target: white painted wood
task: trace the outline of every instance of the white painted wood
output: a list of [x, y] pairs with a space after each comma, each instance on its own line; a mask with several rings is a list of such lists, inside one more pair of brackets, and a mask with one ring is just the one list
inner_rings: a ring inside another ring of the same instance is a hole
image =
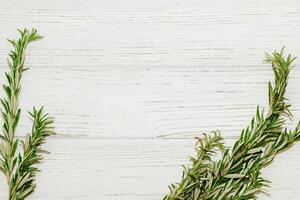
[[[29, 130], [30, 122], [26, 119], [25, 110], [31, 109], [33, 105], [45, 105], [47, 109], [56, 119], [56, 124], [59, 135], [50, 139], [45, 147], [52, 152], [41, 166], [43, 172], [39, 174], [37, 192], [28, 199], [91, 199], [114, 200], [161, 199], [168, 190], [167, 186], [180, 178], [181, 172], [180, 164], [188, 164], [188, 156], [193, 154], [193, 137], [198, 136], [203, 132], [220, 129], [230, 143], [248, 123], [255, 110], [257, 104], [265, 106], [267, 102], [267, 82], [273, 78], [270, 66], [263, 63], [264, 53], [286, 45], [288, 52], [300, 57], [300, 3], [296, 0], [237, 1], [233, 0], [189, 0], [185, 1], [169, 0], [150, 1], [144, 0], [109, 1], [83, 0], [74, 1], [68, 0], [37, 1], [39, 0], [10, 1], [0, 0], [0, 69], [2, 74], [7, 68], [5, 59], [10, 48], [5, 39], [17, 36], [15, 28], [36, 27], [45, 38], [29, 47], [27, 63], [31, 70], [25, 74], [21, 103], [25, 120], [21, 121], [18, 135], [22, 136]], [[279, 156], [273, 165], [263, 173], [274, 183], [270, 189], [271, 199], [300, 199], [299, 183], [299, 144], [290, 151]], [[295, 67], [292, 72], [288, 89], [288, 94], [296, 120], [289, 123], [289, 127], [294, 126], [300, 117], [300, 67]], [[5, 199], [6, 190], [3, 177], [0, 184], [0, 198]]]

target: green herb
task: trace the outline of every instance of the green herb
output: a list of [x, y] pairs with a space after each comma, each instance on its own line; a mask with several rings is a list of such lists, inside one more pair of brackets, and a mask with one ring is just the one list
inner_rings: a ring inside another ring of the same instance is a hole
[[[294, 143], [300, 139], [300, 122], [293, 131], [287, 131], [284, 127], [285, 121], [284, 117], [292, 117], [289, 109], [290, 105], [286, 103], [285, 93], [289, 74], [294, 58], [289, 55], [285, 58], [283, 49], [279, 52], [275, 52], [271, 55], [267, 54], [266, 62], [271, 63], [275, 78], [275, 84], [269, 82], [268, 86], [269, 94], [269, 109], [266, 113], [257, 106], [256, 116], [252, 120], [250, 126], [243, 130], [240, 137], [235, 143], [231, 149], [225, 148], [223, 139], [218, 132], [211, 136], [205, 134], [203, 138], [198, 139], [196, 146], [197, 156], [192, 159], [192, 167], [185, 167], [181, 182], [170, 186], [171, 193], [163, 198], [166, 200], [240, 200], [257, 199], [257, 193], [265, 193], [264, 189], [271, 183], [261, 176], [261, 170], [273, 161], [274, 157], [279, 153], [290, 148]], [[214, 156], [220, 152], [223, 157], [219, 160], [213, 160]]]
[[45, 151], [41, 147], [47, 137], [54, 134], [52, 125], [53, 121], [47, 114], [43, 114], [43, 107], [39, 109], [33, 108], [33, 111], [29, 113], [32, 118], [33, 122], [31, 133], [28, 133], [25, 140], [21, 141], [15, 137], [16, 130], [20, 117], [21, 110], [19, 107], [19, 98], [21, 90], [21, 79], [24, 71], [29, 70], [25, 66], [25, 50], [28, 44], [42, 38], [35, 29], [29, 30], [25, 29], [23, 30], [19, 30], [21, 37], [17, 40], [7, 40], [13, 45], [14, 49], [10, 52], [8, 61], [9, 71], [6, 75], [7, 83], [3, 85], [6, 97], [1, 99], [2, 108], [1, 112], [3, 120], [3, 135], [0, 135], [1, 140], [0, 153], [0, 169], [6, 177], [9, 190], [9, 200], [23, 200], [33, 192], [36, 186], [35, 180], [36, 174], [39, 170], [35, 166], [35, 164], [40, 163], [43, 158], [42, 156]]

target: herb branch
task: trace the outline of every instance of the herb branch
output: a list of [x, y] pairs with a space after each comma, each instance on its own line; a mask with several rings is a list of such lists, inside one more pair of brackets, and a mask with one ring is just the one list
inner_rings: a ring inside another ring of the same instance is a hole
[[[268, 85], [269, 103], [269, 109], [267, 113], [258, 107], [255, 116], [251, 121], [251, 123], [246, 129], [242, 130], [240, 138], [237, 140], [231, 149], [225, 148], [223, 140], [219, 133], [210, 136], [204, 135], [204, 138], [198, 138], [196, 145], [197, 156], [192, 159], [192, 167], [184, 167], [184, 172], [181, 182], [170, 186], [170, 193], [164, 197], [164, 200], [240, 200], [257, 199], [257, 193], [265, 193], [264, 188], [268, 186], [270, 182], [261, 176], [261, 170], [272, 162], [274, 158], [277, 154], [290, 148], [295, 142], [300, 140], [300, 122], [292, 132], [284, 128], [285, 121], [285, 117], [291, 118], [290, 106], [286, 101], [285, 94], [290, 70], [295, 59], [290, 54], [285, 58], [283, 48], [281, 51], [266, 55], [266, 62], [271, 63], [275, 78], [273, 85], [270, 81]], [[217, 153], [223, 154], [221, 160], [212, 160]]]
[[[7, 84], [2, 85], [6, 96], [0, 100], [2, 107], [1, 112], [3, 120], [3, 135], [0, 134], [1, 141], [0, 148], [0, 169], [6, 177], [9, 190], [9, 200], [23, 200], [33, 192], [36, 186], [35, 179], [36, 174], [39, 170], [34, 166], [43, 160], [42, 154], [46, 152], [41, 147], [47, 137], [55, 134], [52, 127], [53, 119], [46, 114], [43, 114], [43, 107], [39, 109], [33, 108], [33, 111], [29, 113], [32, 118], [33, 122], [31, 133], [28, 133], [25, 140], [21, 141], [15, 137], [15, 134], [20, 117], [21, 110], [19, 107], [19, 98], [21, 91], [21, 80], [23, 73], [29, 69], [25, 67], [25, 51], [28, 44], [42, 38], [35, 29], [29, 30], [26, 29], [22, 30], [18, 30], [20, 34], [20, 38], [17, 40], [8, 40], [12, 45], [14, 49], [10, 52], [8, 62], [9, 70], [6, 74]], [[23, 150], [18, 150], [20, 146]]]

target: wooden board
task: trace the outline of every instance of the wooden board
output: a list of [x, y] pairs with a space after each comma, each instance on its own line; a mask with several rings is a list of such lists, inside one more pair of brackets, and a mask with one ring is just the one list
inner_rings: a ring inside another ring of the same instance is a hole
[[[0, 60], [1, 80], [5, 80], [3, 72], [7, 70], [6, 59], [10, 47], [5, 39], [17, 37], [16, 29], [25, 27], [38, 29], [45, 38], [29, 47], [27, 54], [27, 64], [30, 69], [24, 77], [21, 104], [24, 111], [17, 135], [22, 137], [31, 127], [25, 111], [32, 109], [33, 105], [44, 106], [56, 118], [57, 136], [51, 138], [45, 147], [52, 152], [41, 166], [43, 172], [38, 175], [38, 186], [36, 191], [29, 199], [54, 200], [52, 199], [151, 200], [162, 199], [163, 195], [168, 192], [168, 185], [181, 177], [181, 164], [189, 164], [188, 156], [193, 154], [194, 137], [203, 133], [219, 129], [230, 144], [239, 134], [241, 129], [247, 125], [255, 111], [256, 105], [267, 106], [267, 82], [273, 79], [271, 67], [263, 62], [265, 52], [270, 52], [286, 45], [286, 51], [300, 57], [300, 3], [296, 0], [281, 1], [277, 0], [258, 1], [212, 0], [160, 0], [156, 1], [136, 0], [80, 0], [76, 1], [66, 0], [39, 0], [10, 1], [0, 0]], [[290, 151], [279, 156], [273, 165], [263, 173], [273, 182], [272, 187], [268, 189], [272, 200], [290, 199], [295, 200], [300, 197], [299, 144]], [[292, 71], [288, 90], [288, 94], [295, 120], [288, 123], [288, 127], [293, 127], [300, 118], [300, 61], [296, 60], [297, 66]], [[2, 175], [0, 181], [0, 199], [5, 199], [7, 191]], [[265, 196], [259, 199], [270, 199]]]

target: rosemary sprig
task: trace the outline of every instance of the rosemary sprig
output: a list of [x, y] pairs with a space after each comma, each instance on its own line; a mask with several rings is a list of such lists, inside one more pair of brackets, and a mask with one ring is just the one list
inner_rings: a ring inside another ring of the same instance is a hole
[[[164, 200], [223, 200], [228, 199], [232, 200], [249, 199], [256, 199], [257, 193], [262, 192], [265, 186], [270, 182], [261, 177], [261, 169], [271, 163], [277, 154], [291, 147], [294, 143], [300, 139], [300, 122], [294, 131], [288, 131], [283, 128], [285, 122], [284, 117], [292, 117], [289, 109], [290, 105], [286, 103], [285, 94], [289, 73], [294, 59], [289, 54], [286, 58], [282, 49], [279, 53], [275, 51], [272, 55], [267, 55], [266, 61], [272, 64], [272, 68], [275, 76], [275, 82], [273, 86], [269, 81], [268, 90], [269, 88], [269, 110], [265, 116], [264, 111], [257, 107], [256, 116], [251, 120], [251, 125], [242, 131], [240, 138], [236, 141], [231, 150], [227, 149], [225, 151], [221, 151], [222, 155], [221, 159], [213, 162], [211, 157], [221, 149], [209, 148], [202, 144], [207, 144], [210, 140], [207, 136], [197, 141], [202, 145], [197, 150], [197, 155], [200, 155], [209, 150], [210, 154], [205, 160], [198, 156], [193, 161], [191, 168], [185, 168], [181, 183], [171, 185], [171, 190], [170, 194], [164, 197]], [[213, 141], [221, 136], [215, 134], [212, 138]], [[220, 145], [223, 143], [221, 139], [218, 139]]]
[[[38, 170], [34, 165], [41, 162], [43, 158], [42, 155], [45, 151], [41, 150], [41, 146], [45, 141], [46, 137], [54, 134], [52, 125], [53, 119], [43, 114], [43, 108], [37, 109], [34, 108], [30, 114], [33, 119], [33, 125], [31, 133], [27, 135], [26, 140], [20, 142], [15, 136], [16, 129], [20, 118], [21, 109], [19, 107], [19, 98], [21, 90], [21, 79], [24, 71], [29, 70], [25, 66], [25, 50], [28, 44], [42, 38], [35, 29], [29, 30], [25, 29], [23, 30], [18, 30], [21, 36], [18, 40], [7, 40], [13, 45], [14, 49], [10, 52], [8, 62], [9, 68], [9, 72], [5, 74], [8, 83], [3, 85], [6, 96], [1, 99], [2, 108], [1, 112], [3, 120], [3, 135], [0, 135], [1, 140], [0, 153], [0, 170], [5, 174], [9, 190], [9, 200], [23, 200], [33, 192], [35, 188], [35, 177]], [[23, 151], [19, 152], [18, 147], [20, 143]]]

